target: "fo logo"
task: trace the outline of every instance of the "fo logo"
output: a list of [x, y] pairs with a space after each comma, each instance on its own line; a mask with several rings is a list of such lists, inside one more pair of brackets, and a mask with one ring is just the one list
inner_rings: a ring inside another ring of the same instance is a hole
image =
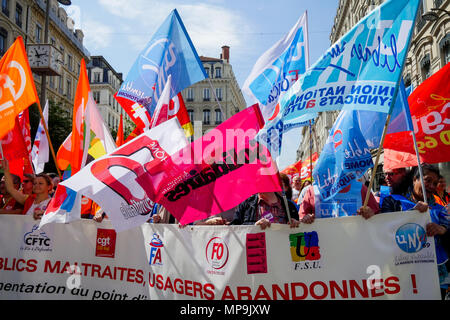
[[428, 246], [426, 233], [423, 227], [417, 224], [413, 223], [409, 223], [400, 227], [396, 232], [395, 239], [396, 237], [396, 242], [400, 249], [408, 253], [414, 253], [418, 252], [423, 248]]
[[164, 246], [162, 240], [160, 239], [158, 234], [154, 233], [152, 239], [150, 243], [150, 255], [149, 264], [152, 265], [162, 265], [162, 263], [161, 248]]
[[211, 266], [213, 268], [217, 270], [222, 269], [226, 264], [228, 260], [229, 255], [229, 251], [227, 246], [225, 242], [219, 237], [213, 237], [208, 243], [206, 247], [206, 257], [207, 261]]

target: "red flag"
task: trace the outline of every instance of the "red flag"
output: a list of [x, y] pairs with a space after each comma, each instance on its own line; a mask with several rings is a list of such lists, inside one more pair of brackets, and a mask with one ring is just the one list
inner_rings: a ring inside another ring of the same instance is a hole
[[114, 97], [121, 106], [130, 117], [137, 127], [142, 128], [150, 128], [150, 121], [151, 117], [147, 111], [145, 107], [131, 100], [121, 97], [117, 96], [117, 91]]
[[144, 132], [142, 128], [138, 127], [135, 127], [135, 128], [129, 135], [124, 142], [125, 143], [126, 143], [133, 139]]
[[[301, 167], [300, 176], [302, 180], [306, 180], [311, 179], [311, 157], [309, 157], [302, 163]], [[312, 154], [312, 168], [314, 168], [315, 164], [316, 163], [318, 159], [318, 155], [317, 152], [316, 152]]]
[[170, 119], [176, 116], [185, 132], [186, 137], [190, 137], [194, 134], [193, 127], [182, 96], [181, 92], [171, 99], [169, 106], [169, 119]]
[[116, 140], [116, 146], [118, 147], [124, 144], [124, 137], [123, 120], [123, 116], [121, 113], [120, 117], [120, 121], [119, 126], [117, 133]]
[[292, 180], [293, 177], [297, 175], [300, 175], [302, 164], [302, 160], [299, 160], [299, 161], [289, 166], [282, 171], [280, 172], [290, 176], [288, 177]]
[[0, 139], [4, 137], [8, 132], [14, 128], [16, 118], [18, 114], [34, 103], [39, 103], [39, 100], [34, 83], [33, 77], [30, 69], [22, 37], [18, 36], [16, 40], [4, 55], [0, 61], [0, 82], [4, 88], [0, 96]]
[[[18, 117], [16, 117], [15, 122], [15, 126], [1, 141], [2, 148], [5, 159], [9, 161], [10, 172], [22, 178], [24, 173], [29, 173], [24, 170], [25, 163], [23, 159], [27, 159], [29, 155], [23, 135], [21, 129]], [[33, 171], [30, 172], [33, 173]]]
[[[447, 65], [426, 80], [412, 92], [408, 99], [409, 106], [421, 162], [432, 163], [437, 163], [450, 161], [450, 62]], [[384, 169], [389, 170], [396, 168], [412, 166], [417, 166], [417, 158], [413, 143], [412, 132], [408, 131], [387, 134], [383, 145], [384, 149]]]

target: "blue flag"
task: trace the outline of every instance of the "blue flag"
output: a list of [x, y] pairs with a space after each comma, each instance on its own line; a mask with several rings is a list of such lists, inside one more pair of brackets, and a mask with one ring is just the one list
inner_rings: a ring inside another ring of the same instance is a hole
[[[390, 109], [397, 85], [399, 81], [407, 53], [417, 11], [420, 0], [391, 0], [385, 2], [365, 17], [331, 47], [325, 53], [306, 73], [298, 79], [280, 101], [280, 111], [283, 121], [295, 121], [307, 114], [335, 110], [368, 110], [388, 113]], [[274, 126], [279, 119], [275, 119], [266, 123], [266, 127]]]
[[168, 76], [172, 76], [171, 98], [185, 88], [208, 77], [179, 15], [175, 8], [166, 19], [153, 36], [145, 48], [139, 55], [118, 92], [117, 97], [125, 98], [145, 107], [151, 116], [166, 83]]
[[[379, 148], [383, 129], [387, 118], [387, 114], [380, 112], [360, 110], [343, 110], [337, 118], [326, 143], [313, 171], [314, 182], [317, 186], [322, 197], [327, 200], [331, 198], [338, 192], [350, 184], [355, 180], [363, 176], [368, 169], [373, 167], [373, 163], [369, 149]], [[399, 89], [398, 95], [392, 111], [391, 120], [386, 133], [391, 133], [412, 130], [412, 123], [407, 100], [407, 95], [410, 89], [406, 90], [402, 79]]]
[[[330, 131], [330, 134], [315, 166], [313, 173], [314, 183], [317, 187], [323, 200], [329, 200], [341, 190], [356, 180], [362, 177], [367, 169], [373, 167], [373, 162], [369, 146], [360, 127], [359, 120], [359, 112], [354, 110], [342, 110], [339, 115]], [[378, 124], [371, 122], [371, 124], [382, 129], [384, 123]], [[370, 136], [371, 140], [377, 137]]]
[[413, 127], [408, 101], [408, 97], [411, 92], [411, 86], [405, 89], [404, 83], [402, 79], [396, 101], [393, 108], [389, 125], [388, 124], [387, 134], [395, 133], [397, 132], [412, 131]]

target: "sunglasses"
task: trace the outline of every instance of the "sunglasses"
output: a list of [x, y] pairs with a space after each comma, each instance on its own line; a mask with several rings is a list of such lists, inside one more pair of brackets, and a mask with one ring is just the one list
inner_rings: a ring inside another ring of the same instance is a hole
[[393, 176], [399, 174], [398, 172], [387, 172], [383, 174], [386, 176]]

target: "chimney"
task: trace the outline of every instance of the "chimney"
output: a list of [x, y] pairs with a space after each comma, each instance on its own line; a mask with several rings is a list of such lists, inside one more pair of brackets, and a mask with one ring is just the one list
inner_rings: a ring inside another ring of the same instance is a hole
[[227, 61], [229, 64], [229, 51], [230, 47], [228, 46], [222, 46], [222, 52], [221, 57], [222, 59]]

